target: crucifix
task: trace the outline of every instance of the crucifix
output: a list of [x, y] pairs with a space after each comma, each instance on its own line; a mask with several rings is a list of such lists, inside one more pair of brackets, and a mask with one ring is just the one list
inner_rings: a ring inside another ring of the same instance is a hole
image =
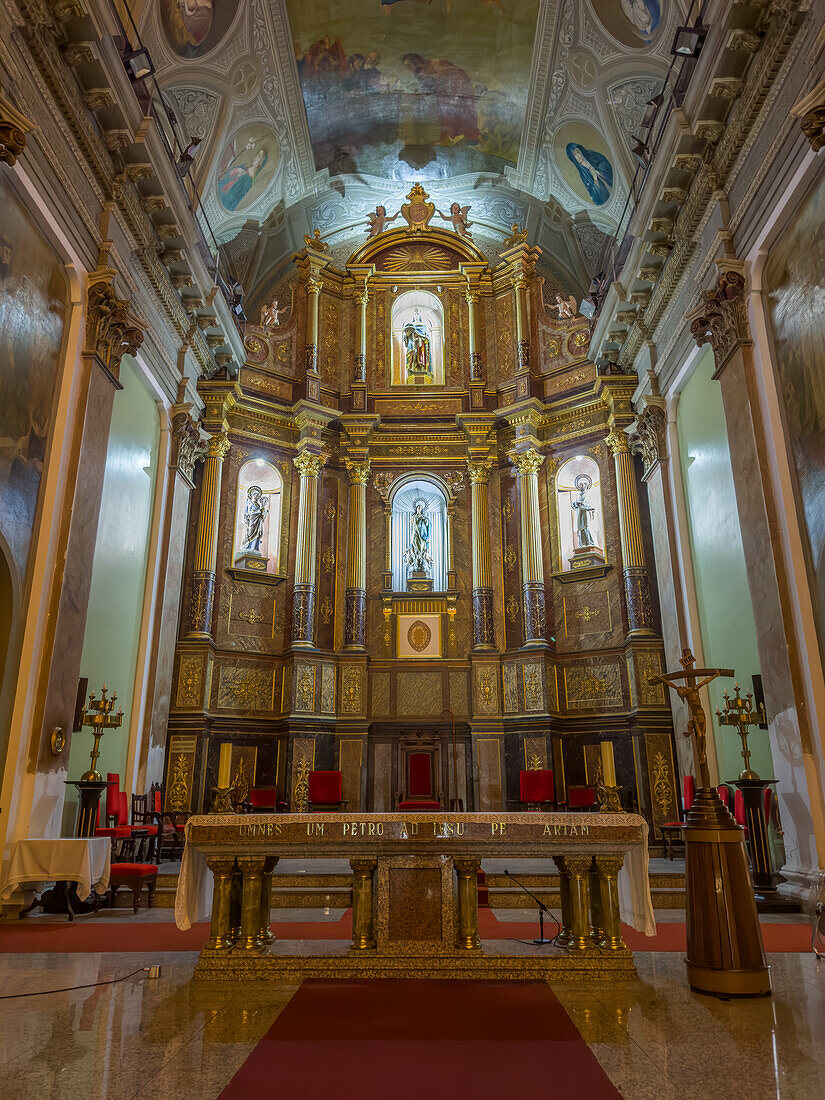
[[[680, 660], [683, 671], [669, 673], [659, 676], [649, 676], [648, 683], [661, 683], [670, 689], [675, 690], [678, 696], [687, 703], [691, 716], [683, 736], [694, 739], [698, 758], [701, 787], [707, 789], [711, 787], [706, 748], [706, 718], [699, 691], [718, 676], [732, 677], [736, 674], [733, 669], [712, 668], [695, 668], [695, 658], [690, 649], [686, 648]], [[681, 686], [677, 681], [685, 681]]]

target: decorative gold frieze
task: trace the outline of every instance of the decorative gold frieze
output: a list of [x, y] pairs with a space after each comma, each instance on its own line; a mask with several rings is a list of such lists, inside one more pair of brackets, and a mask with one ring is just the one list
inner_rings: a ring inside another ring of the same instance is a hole
[[343, 666], [341, 680], [341, 708], [343, 713], [350, 714], [359, 714], [363, 712], [362, 689], [362, 668], [358, 666]]
[[181, 708], [201, 708], [203, 701], [203, 657], [199, 654], [185, 654], [180, 657], [176, 698], [176, 707]]
[[620, 666], [618, 662], [596, 662], [589, 664], [568, 666], [564, 667], [565, 692], [569, 709], [592, 709], [622, 705], [623, 697]]
[[295, 671], [295, 711], [315, 711], [315, 694], [316, 668], [315, 663], [296, 662]]
[[224, 664], [219, 667], [217, 702], [218, 708], [245, 711], [271, 711], [274, 703], [274, 670], [245, 666]]

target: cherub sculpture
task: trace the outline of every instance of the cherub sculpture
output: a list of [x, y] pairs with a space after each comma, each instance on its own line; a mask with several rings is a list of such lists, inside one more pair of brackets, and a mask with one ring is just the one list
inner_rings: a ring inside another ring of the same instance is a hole
[[559, 320], [563, 322], [572, 320], [578, 315], [578, 308], [575, 296], [567, 296], [557, 293], [555, 297]]
[[271, 304], [263, 306], [261, 313], [260, 323], [262, 327], [277, 327], [279, 324], [279, 317], [281, 310], [278, 303], [277, 297]]
[[469, 231], [469, 226], [473, 224], [468, 218], [469, 205], [463, 207], [457, 202], [452, 202], [449, 215], [445, 214], [439, 210], [438, 213], [441, 218], [452, 223], [455, 232], [460, 236], [472, 240], [473, 236]]
[[367, 213], [367, 223], [369, 227], [368, 238], [372, 238], [383, 232], [387, 225], [399, 217], [399, 212], [390, 217], [387, 216], [385, 207], [382, 204], [376, 207], [375, 213]]

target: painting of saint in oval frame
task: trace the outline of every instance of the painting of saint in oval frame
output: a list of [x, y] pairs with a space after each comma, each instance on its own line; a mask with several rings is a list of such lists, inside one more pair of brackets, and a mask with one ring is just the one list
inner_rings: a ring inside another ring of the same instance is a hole
[[554, 138], [554, 155], [559, 172], [572, 191], [588, 205], [603, 206], [609, 199], [613, 192], [615, 176], [611, 152], [604, 138], [593, 127], [583, 122], [573, 121], [562, 126]]
[[190, 60], [200, 58], [217, 46], [231, 25], [237, 12], [239, 0], [159, 0], [161, 24], [168, 44], [178, 56]]
[[217, 197], [224, 209], [231, 213], [245, 209], [258, 199], [270, 186], [277, 168], [279, 156], [279, 145], [276, 136], [269, 127], [261, 124], [250, 124], [239, 131], [225, 144], [220, 155], [216, 180]]
[[592, 6], [600, 23], [611, 36], [622, 44], [630, 47], [641, 48], [649, 44], [655, 36], [661, 22], [665, 0], [592, 0]]

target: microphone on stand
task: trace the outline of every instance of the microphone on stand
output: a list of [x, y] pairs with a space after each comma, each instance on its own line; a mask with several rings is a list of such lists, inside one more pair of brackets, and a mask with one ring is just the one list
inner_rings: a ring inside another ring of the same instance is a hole
[[539, 938], [532, 941], [533, 945], [549, 945], [553, 944], [554, 940], [544, 938], [543, 922], [545, 913], [554, 920], [551, 912], [541, 900], [513, 876], [506, 868], [504, 874], [531, 898], [534, 900], [538, 907], [539, 931]]

